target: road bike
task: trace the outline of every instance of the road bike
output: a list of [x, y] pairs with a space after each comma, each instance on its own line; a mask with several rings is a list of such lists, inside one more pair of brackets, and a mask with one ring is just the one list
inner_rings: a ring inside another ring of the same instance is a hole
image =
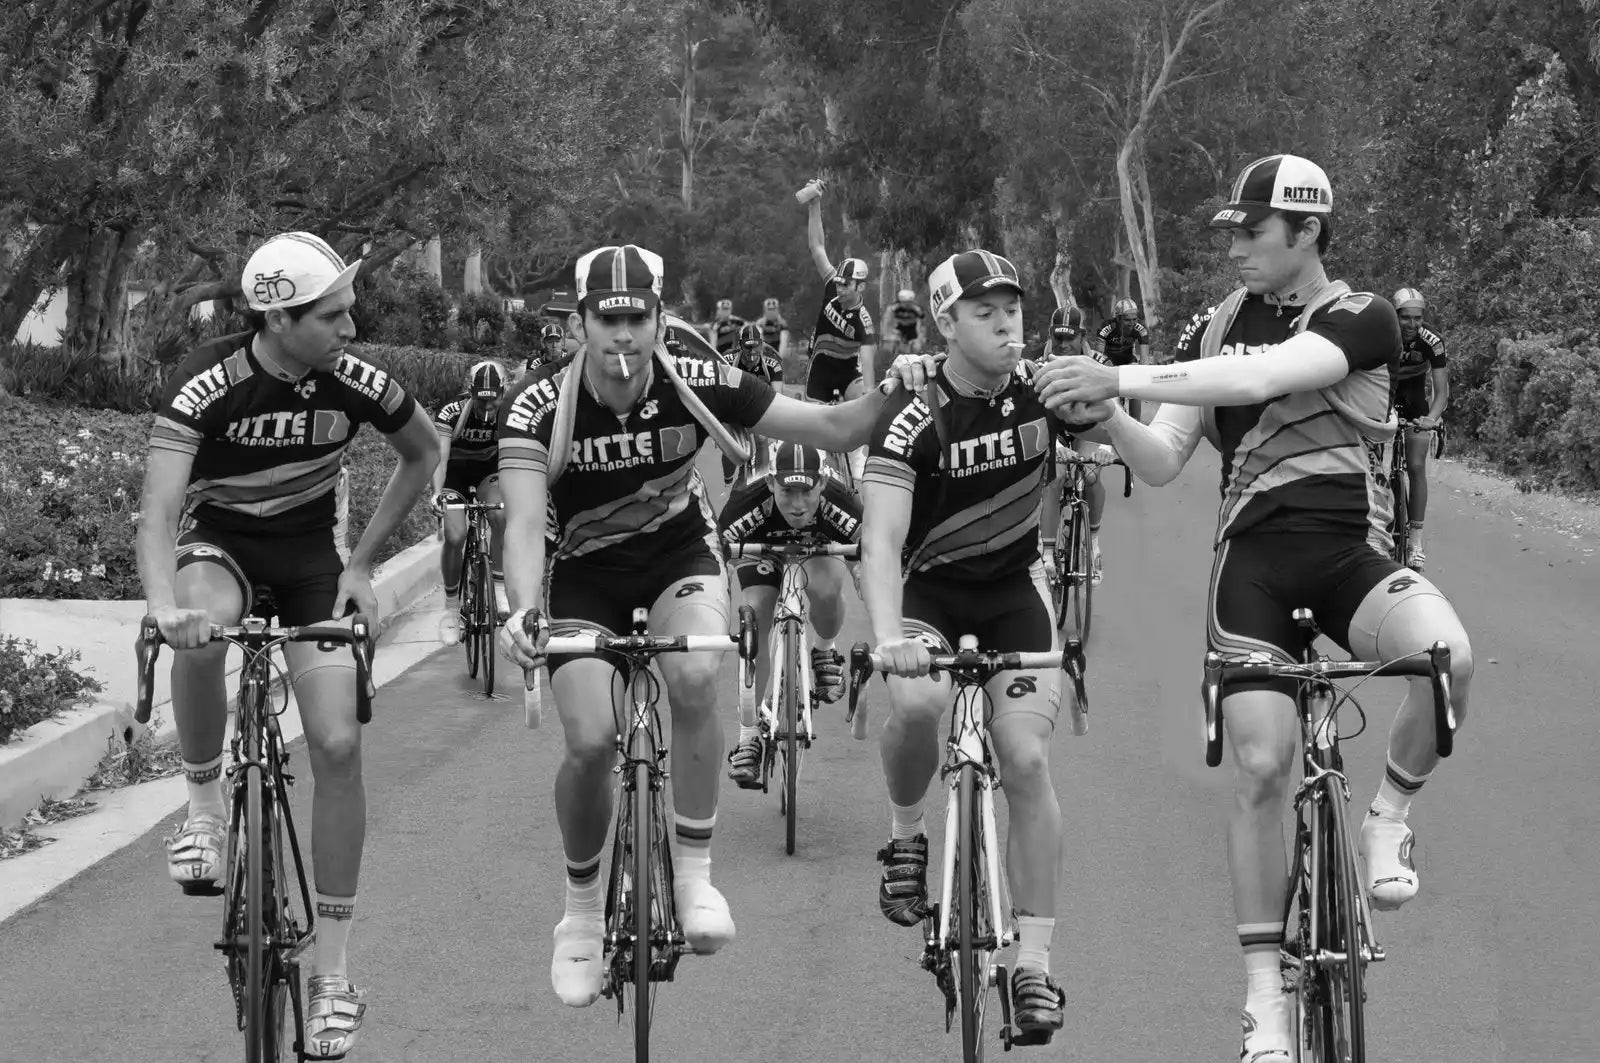
[[441, 512], [458, 511], [466, 514], [467, 532], [463, 547], [460, 611], [463, 644], [470, 678], [478, 678], [481, 669], [484, 697], [495, 698], [495, 645], [498, 626], [487, 514], [503, 510], [505, 504], [479, 502], [476, 497], [476, 488], [469, 488], [467, 501], [447, 502], [440, 507]]
[[1402, 419], [1395, 437], [1391, 444], [1391, 459], [1389, 481], [1393, 502], [1391, 557], [1399, 564], [1410, 567], [1410, 484], [1406, 442], [1410, 432], [1433, 432], [1433, 455], [1435, 459], [1442, 457], [1445, 446], [1444, 426], [1438, 423], [1432, 428], [1421, 428], [1415, 420]]
[[[932, 675], [949, 674], [955, 685], [955, 702], [940, 776], [949, 789], [938, 901], [930, 905], [923, 923], [924, 949], [920, 966], [932, 973], [945, 998], [947, 1033], [959, 1015], [964, 1063], [984, 1059], [984, 1028], [988, 990], [998, 989], [1002, 1016], [1000, 1037], [1005, 1048], [1049, 1042], [1050, 1032], [1022, 1029], [1014, 1023], [1010, 976], [1006, 966], [992, 962], [996, 954], [1017, 939], [1003, 864], [1000, 858], [994, 794], [1002, 785], [990, 742], [987, 721], [992, 709], [983, 686], [998, 673], [1023, 669], [1067, 669], [1064, 651], [1014, 652], [979, 651], [975, 636], [961, 636], [956, 654], [932, 654]], [[873, 672], [887, 672], [886, 663], [864, 643], [856, 643], [850, 654], [852, 707], [862, 685]]]
[[[788, 855], [794, 855], [797, 831], [798, 781], [804, 754], [815, 739], [813, 711], [819, 699], [812, 682], [808, 614], [807, 573], [803, 563], [811, 557], [830, 556], [853, 562], [859, 558], [859, 545], [815, 542], [777, 544], [735, 543], [729, 549], [734, 558], [766, 559], [782, 566], [782, 574], [770, 638], [772, 695], [760, 705], [757, 725], [761, 747], [759, 785], [767, 793], [773, 776], [782, 774], [778, 808], [785, 821], [785, 848]], [[848, 719], [858, 740], [865, 737], [865, 713], [852, 703]]]
[[1212, 651], [1205, 656], [1203, 691], [1207, 765], [1220, 764], [1223, 740], [1223, 699], [1229, 684], [1277, 679], [1296, 680], [1295, 707], [1300, 722], [1303, 776], [1294, 796], [1296, 826], [1284, 922], [1286, 933], [1281, 955], [1286, 987], [1295, 997], [1295, 1063], [1366, 1063], [1363, 979], [1367, 965], [1387, 958], [1374, 933], [1369, 901], [1361, 885], [1349, 818], [1350, 791], [1340, 750], [1339, 712], [1347, 702], [1360, 714], [1361, 726], [1349, 738], [1365, 728], [1365, 714], [1353, 693], [1335, 685], [1338, 680], [1392, 676], [1426, 677], [1433, 685], [1436, 748], [1442, 757], [1451, 755], [1456, 721], [1450, 698], [1450, 649], [1444, 642], [1392, 662], [1332, 660], [1313, 649], [1318, 630], [1310, 609], [1292, 611], [1302, 639], [1298, 662], [1273, 661], [1260, 654], [1240, 661]]
[[[225, 640], [245, 652], [236, 702], [237, 715], [227, 771], [230, 801], [222, 884], [184, 885], [185, 892], [224, 896], [223, 931], [214, 948], [222, 952], [236, 1008], [236, 1022], [245, 1036], [246, 1063], [269, 1063], [304, 1059], [304, 1020], [299, 961], [314, 939], [314, 909], [287, 793], [294, 781], [278, 718], [286, 706], [286, 694], [275, 706], [271, 687], [286, 673], [271, 655], [278, 647], [299, 642], [348, 645], [355, 659], [358, 720], [370, 721], [372, 644], [367, 620], [358, 613], [346, 622], [293, 627], [270, 626], [262, 616], [246, 616], [235, 626], [211, 625], [211, 638]], [[148, 724], [152, 708], [155, 665], [163, 638], [152, 616], [144, 617], [136, 644], [138, 670], [135, 721]], [[132, 740], [132, 727], [123, 736]]]
[[[627, 705], [614, 701], [616, 720], [617, 783], [611, 857], [605, 905], [601, 994], [616, 1001], [619, 1021], [632, 1010], [636, 1063], [649, 1063], [650, 1031], [655, 1002], [652, 984], [672, 981], [680, 958], [692, 952], [681, 926], [676, 907], [670, 846], [673, 828], [666, 795], [668, 747], [664, 743], [659, 708], [663, 688], [650, 663], [662, 653], [719, 653], [738, 650], [742, 682], [757, 652], [754, 610], [741, 606], [738, 635], [649, 635], [647, 609], [633, 609], [631, 635], [554, 635], [547, 640], [545, 655], [608, 655], [619, 664]], [[528, 725], [537, 727], [542, 708], [535, 672], [527, 675]], [[523, 616], [523, 631], [536, 642], [550, 622], [529, 612]]]

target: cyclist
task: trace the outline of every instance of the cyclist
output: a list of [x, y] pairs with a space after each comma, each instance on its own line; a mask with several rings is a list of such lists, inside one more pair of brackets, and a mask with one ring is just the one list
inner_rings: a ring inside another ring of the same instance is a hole
[[573, 353], [567, 346], [568, 338], [566, 328], [552, 321], [542, 326], [540, 332], [540, 350], [526, 359], [523, 373], [530, 372], [547, 363], [561, 363]]
[[[1053, 311], [1045, 359], [1075, 355], [1088, 355], [1103, 361], [1105, 356], [1089, 351], [1082, 310], [1075, 305], [1057, 308]], [[1085, 490], [1091, 536], [1092, 582], [1099, 585], [1103, 578], [1103, 563], [1099, 534], [1107, 494], [1097, 472], [1091, 469]], [[1067, 474], [1063, 463], [1061, 471], [1044, 495], [1040, 528], [1046, 537], [1044, 563], [1046, 570], [1053, 575], [1053, 535], [1059, 526], [1060, 512], [1059, 478]], [[1070, 441], [1071, 450], [1100, 464], [1115, 460], [1115, 449], [1085, 440]], [[1069, 444], [1064, 442], [1057, 445], [1058, 457]]]
[[[1473, 666], [1469, 639], [1447, 598], [1424, 577], [1388, 558], [1388, 498], [1369, 462], [1367, 441], [1391, 435], [1389, 366], [1401, 341], [1396, 313], [1385, 299], [1327, 279], [1321, 261], [1331, 239], [1332, 190], [1323, 170], [1304, 158], [1279, 154], [1249, 163], [1210, 226], [1231, 231], [1231, 255], [1244, 286], [1194, 317], [1181, 334], [1174, 365], [1105, 367], [1085, 359], [1060, 360], [1041, 371], [1040, 386], [1048, 405], [1092, 401], [1120, 455], [1146, 483], [1161, 484], [1175, 478], [1204, 434], [1223, 455], [1222, 500], [1208, 611], [1208, 643], [1215, 650], [1294, 660], [1298, 637], [1290, 611], [1309, 606], [1327, 636], [1361, 659], [1393, 660], [1445, 640], [1452, 652], [1452, 697], [1458, 719], [1465, 716]], [[1298, 744], [1288, 688], [1277, 686], [1231, 692], [1224, 709], [1237, 772], [1228, 848], [1238, 928], [1247, 974], [1242, 1060], [1281, 1063], [1293, 1057], [1290, 1014], [1279, 976], [1287, 866], [1281, 818]], [[1405, 822], [1413, 798], [1436, 766], [1430, 682], [1416, 679], [1390, 732], [1386, 773], [1359, 834], [1368, 894], [1377, 908], [1396, 908], [1417, 892], [1412, 831]], [[1146, 427], [1104, 401], [1122, 394], [1163, 404]]]
[[884, 363], [892, 360], [902, 347], [913, 354], [921, 354], [925, 345], [926, 312], [916, 301], [913, 289], [906, 288], [898, 291], [895, 302], [891, 304], [885, 316], [890, 327], [885, 336], [887, 350]]
[[[1095, 350], [1110, 365], [1149, 364], [1150, 336], [1145, 326], [1138, 318], [1138, 307], [1134, 300], [1122, 297], [1114, 302], [1112, 319], [1102, 326], [1096, 334]], [[1141, 404], [1136, 400], [1128, 400], [1126, 404], [1133, 417], [1140, 418]]]
[[1413, 288], [1402, 288], [1394, 294], [1394, 304], [1399, 317], [1402, 342], [1398, 361], [1394, 369], [1394, 393], [1396, 409], [1401, 419], [1416, 420], [1419, 431], [1406, 430], [1404, 441], [1409, 476], [1408, 521], [1409, 538], [1408, 563], [1410, 568], [1421, 571], [1426, 561], [1422, 536], [1428, 498], [1427, 463], [1431, 434], [1424, 430], [1438, 427], [1447, 406], [1449, 397], [1448, 360], [1442, 338], [1422, 321], [1427, 304], [1421, 292]]
[[714, 319], [705, 326], [705, 335], [720, 356], [727, 360], [732, 357], [740, 331], [747, 322], [733, 314], [733, 302], [725, 298], [717, 301]]
[[[505, 626], [509, 655], [525, 669], [540, 664], [539, 648], [523, 634], [524, 615], [538, 609], [545, 580], [546, 499], [553, 498], [560, 523], [546, 602], [555, 634], [628, 630], [633, 608], [650, 606], [652, 631], [663, 634], [717, 634], [729, 631], [730, 595], [721, 547], [694, 457], [709, 436], [730, 447], [725, 420], [765, 436], [837, 451], [861, 444], [884, 403], [879, 393], [838, 406], [822, 406], [781, 397], [760, 380], [685, 344], [680, 355], [666, 354], [666, 320], [659, 312], [664, 263], [655, 253], [627, 244], [590, 250], [576, 264], [584, 348], [567, 369], [544, 368], [524, 380], [510, 397], [500, 425], [499, 464], [507, 517], [506, 559], [512, 615]], [[552, 695], [565, 732], [565, 755], [556, 782], [556, 806], [567, 863], [566, 913], [554, 931], [552, 986], [569, 1006], [587, 1006], [600, 995], [603, 917], [599, 864], [611, 816], [615, 726], [611, 700], [615, 670], [604, 660], [556, 656], [549, 659]], [[736, 931], [726, 901], [710, 882], [710, 842], [716, 817], [722, 735], [715, 709], [718, 661], [699, 654], [659, 658], [673, 717], [674, 891], [684, 931], [696, 952], [715, 953]]]
[[[400, 526], [437, 462], [439, 443], [426, 415], [391, 374], [346, 352], [356, 333], [350, 314], [359, 262], [347, 265], [327, 243], [307, 232], [272, 236], [250, 256], [241, 278], [252, 330], [211, 341], [191, 352], [169, 379], [150, 436], [136, 553], [150, 613], [172, 648], [173, 708], [188, 789], [187, 820], [168, 844], [169, 875], [181, 883], [215, 883], [222, 869], [226, 814], [221, 779], [226, 713], [225, 644], [209, 642], [209, 624], [234, 625], [251, 607], [256, 586], [271, 588], [281, 624], [305, 625], [342, 617], [351, 606], [378, 620], [370, 573], [376, 552]], [[312, 858], [317, 905], [305, 1038], [308, 1059], [340, 1058], [355, 1040], [365, 1007], [348, 977], [347, 950], [365, 831], [365, 804], [353, 663], [345, 651], [298, 643], [285, 648], [314, 776]], [[353, 552], [347, 549], [341, 459], [360, 426], [369, 423], [385, 434], [400, 463]]]
[[[737, 346], [728, 353], [728, 358], [734, 366], [776, 388], [782, 378], [782, 369], [775, 352], [765, 344], [761, 327], [755, 323], [749, 323], [740, 328]], [[749, 482], [757, 480], [762, 476], [762, 462], [766, 454], [766, 448], [759, 445], [759, 441], [749, 440], [750, 462], [744, 466], [737, 465], [726, 453], [722, 457], [724, 484], [732, 488], [743, 468]]]
[[[861, 509], [858, 499], [828, 469], [820, 451], [795, 444], [773, 444], [767, 463], [769, 474], [731, 493], [717, 524], [725, 542], [776, 543], [821, 539], [842, 544], [859, 541]], [[816, 692], [823, 702], [837, 702], [844, 691], [843, 656], [836, 651], [835, 641], [843, 625], [845, 566], [837, 557], [817, 556], [804, 561], [810, 620], [816, 637], [810, 654]], [[745, 789], [758, 786], [760, 747], [758, 741], [756, 691], [766, 697], [771, 670], [770, 647], [763, 647], [757, 658], [754, 688], [747, 699], [741, 687], [740, 728], [736, 747], [729, 753], [729, 777]], [[763, 640], [771, 629], [781, 577], [779, 563], [765, 558], [740, 562], [735, 569], [746, 602], [754, 608]]]
[[[468, 519], [463, 511], [444, 511], [445, 503], [465, 499], [470, 488], [476, 488], [478, 501], [489, 503], [500, 502], [496, 464], [496, 426], [506, 379], [500, 365], [487, 359], [473, 365], [468, 374], [469, 391], [440, 408], [432, 421], [440, 440], [441, 458], [433, 474], [433, 511], [442, 518], [441, 570], [445, 596], [444, 614], [439, 623], [439, 639], [446, 646], [458, 645], [461, 637], [460, 590]], [[492, 534], [490, 554], [497, 616], [508, 614], [502, 566], [503, 512], [495, 511], [488, 514]]]
[[[862, 588], [877, 652], [893, 664], [888, 684], [891, 709], [880, 742], [891, 807], [891, 841], [878, 855], [884, 866], [878, 902], [886, 918], [911, 927], [926, 915], [927, 834], [923, 801], [938, 764], [937, 727], [953, 699], [948, 679], [928, 679], [930, 651], [949, 652], [963, 634], [975, 634], [981, 647], [1032, 652], [1054, 648], [1056, 630], [1040, 563], [1037, 529], [1053, 443], [1069, 428], [1045, 410], [1031, 386], [1032, 366], [1021, 363], [1023, 289], [1014, 266], [1003, 257], [976, 249], [948, 258], [929, 276], [930, 307], [949, 351], [921, 396], [892, 396], [875, 428], [864, 481]], [[987, 685], [994, 707], [990, 731], [1011, 814], [1006, 858], [1018, 920], [1019, 950], [1012, 984], [1019, 1027], [1046, 1036], [1062, 1025], [1064, 996], [1048, 971], [1060, 855], [1060, 811], [1047, 766], [1058, 705], [1058, 670], [1004, 672]]]
[[764, 300], [762, 317], [755, 322], [760, 328], [763, 342], [775, 351], [781, 364], [788, 358], [790, 337], [786, 320], [781, 313], [779, 300], [774, 297], [769, 297]]

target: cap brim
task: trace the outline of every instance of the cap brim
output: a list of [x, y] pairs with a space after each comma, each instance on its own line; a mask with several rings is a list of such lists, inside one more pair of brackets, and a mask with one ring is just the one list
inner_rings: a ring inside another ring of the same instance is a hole
[[809, 489], [815, 486], [821, 478], [819, 473], [803, 471], [792, 471], [778, 474], [777, 480], [781, 486], [803, 486]]
[[587, 294], [580, 304], [589, 311], [601, 316], [647, 314], [660, 308], [660, 298], [654, 292], [646, 290], [629, 290], [622, 292], [597, 292]]
[[504, 393], [500, 390], [486, 389], [480, 389], [473, 392], [474, 397], [480, 399], [499, 398]]
[[1229, 204], [1217, 212], [1208, 224], [1208, 228], [1221, 229], [1253, 226], [1271, 215], [1277, 209], [1268, 204], [1252, 202], [1238, 202]]
[[997, 290], [1009, 289], [1021, 296], [1025, 296], [1025, 291], [1016, 279], [1000, 274], [993, 274], [969, 283], [955, 299], [960, 300], [976, 298]]

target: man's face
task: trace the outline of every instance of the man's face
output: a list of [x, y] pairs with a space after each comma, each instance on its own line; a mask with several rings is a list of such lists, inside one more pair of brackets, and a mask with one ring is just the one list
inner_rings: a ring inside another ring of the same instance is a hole
[[350, 312], [356, 302], [353, 288], [348, 287], [315, 301], [307, 312], [296, 321], [286, 312], [269, 312], [268, 326], [285, 355], [309, 369], [329, 372], [337, 367], [347, 344], [355, 339], [356, 331]]
[[1409, 307], [1398, 311], [1399, 320], [1403, 337], [1407, 340], [1414, 338], [1423, 320], [1423, 313], [1422, 309]]
[[489, 395], [481, 394], [475, 396], [478, 405], [485, 411], [488, 416], [497, 416], [503, 397], [503, 393], [494, 393]]
[[1009, 345], [1022, 340], [1023, 332], [1022, 300], [1020, 294], [1010, 289], [997, 289], [975, 297], [959, 299], [950, 308], [950, 314], [940, 314], [941, 332], [983, 371], [999, 374], [1013, 371], [1021, 358], [1021, 348]]
[[1238, 270], [1241, 281], [1250, 293], [1258, 295], [1276, 292], [1293, 281], [1315, 255], [1316, 232], [1310, 226], [1296, 233], [1283, 216], [1276, 213], [1251, 226], [1229, 229], [1229, 256]]
[[764, 319], [768, 321], [777, 321], [780, 315], [780, 308], [777, 306], [766, 306], [764, 309]]
[[728, 320], [732, 312], [731, 304], [723, 302], [718, 302], [715, 313], [717, 321], [724, 321]]
[[[588, 344], [590, 361], [597, 361], [603, 375], [620, 380], [637, 376], [644, 371], [663, 330], [658, 312], [600, 315], [585, 310], [582, 320], [582, 339]], [[622, 363], [626, 363], [627, 373], [623, 372]]]
[[801, 485], [780, 485], [776, 477], [768, 476], [768, 483], [774, 497], [777, 509], [791, 527], [798, 530], [808, 526], [813, 522], [819, 509], [824, 487], [820, 478], [812, 488]]
[[861, 305], [864, 297], [863, 292], [866, 282], [862, 280], [848, 280], [840, 282], [839, 299], [841, 304], [847, 311], [855, 309]]

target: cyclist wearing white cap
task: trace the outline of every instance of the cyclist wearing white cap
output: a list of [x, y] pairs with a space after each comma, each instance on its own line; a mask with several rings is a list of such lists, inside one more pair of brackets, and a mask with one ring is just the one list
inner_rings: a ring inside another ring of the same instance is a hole
[[[426, 414], [389, 373], [345, 351], [354, 336], [352, 282], [361, 263], [347, 265], [322, 239], [295, 231], [268, 239], [249, 259], [240, 282], [254, 328], [198, 347], [172, 373], [156, 416], [148, 454], [136, 552], [149, 610], [171, 647], [173, 706], [189, 797], [188, 817], [169, 845], [169, 874], [192, 893], [214, 887], [221, 868], [225, 810], [220, 776], [226, 715], [224, 643], [209, 644], [209, 624], [234, 625], [250, 608], [255, 587], [271, 589], [283, 625], [306, 625], [340, 617], [352, 606], [378, 621], [370, 575], [376, 552], [400, 526], [437, 463], [440, 446]], [[340, 1058], [352, 1044], [365, 1007], [347, 974], [347, 949], [365, 833], [365, 806], [354, 672], [348, 654], [303, 644], [285, 647], [314, 775], [312, 864], [318, 903], [305, 1035], [307, 1058]], [[347, 549], [341, 458], [363, 422], [379, 428], [400, 457], [399, 466], [353, 552]]]
[[[446, 605], [438, 628], [441, 643], [451, 646], [458, 644], [461, 637], [460, 590], [467, 525], [465, 512], [443, 510], [446, 502], [465, 500], [469, 489], [476, 489], [478, 501], [491, 504], [500, 501], [496, 463], [496, 428], [501, 400], [506, 388], [505, 372], [495, 361], [485, 360], [472, 365], [468, 373], [468, 391], [440, 408], [433, 421], [441, 446], [441, 458], [434, 473], [432, 508], [442, 519], [441, 571]], [[504, 585], [502, 564], [503, 512], [491, 511], [488, 515], [492, 533], [490, 552], [496, 611], [502, 616], [509, 612]]]
[[926, 312], [916, 300], [914, 292], [908, 288], [898, 290], [895, 302], [890, 305], [885, 314], [887, 328], [885, 334], [885, 365], [903, 350], [913, 354], [920, 354], [925, 346], [926, 334]]
[[1424, 520], [1428, 501], [1427, 464], [1431, 436], [1427, 430], [1439, 426], [1449, 400], [1448, 358], [1442, 338], [1422, 321], [1427, 301], [1416, 288], [1401, 288], [1393, 299], [1400, 321], [1402, 344], [1398, 361], [1394, 369], [1394, 393], [1396, 409], [1401, 419], [1416, 421], [1417, 432], [1406, 428], [1404, 442], [1408, 467], [1409, 567], [1421, 571], [1426, 562], [1423, 540]]
[[763, 303], [763, 314], [755, 323], [760, 327], [763, 341], [776, 352], [781, 363], [788, 355], [789, 334], [787, 322], [781, 312], [780, 301], [774, 297], [767, 297]]
[[[654, 252], [630, 245], [598, 248], [577, 263], [583, 347], [569, 367], [536, 369], [509, 395], [499, 434], [499, 467], [506, 508], [505, 560], [512, 616], [505, 625], [509, 653], [525, 669], [540, 664], [540, 648], [523, 633], [525, 612], [547, 610], [555, 633], [628, 631], [633, 608], [650, 607], [650, 631], [662, 635], [727, 633], [731, 595], [721, 547], [695, 458], [708, 437], [726, 452], [739, 450], [727, 424], [776, 439], [837, 451], [862, 444], [885, 401], [880, 393], [838, 406], [822, 406], [778, 396], [768, 384], [685, 342], [677, 355], [666, 351], [667, 317], [659, 311], [665, 265]], [[558, 996], [571, 1006], [589, 1006], [601, 993], [603, 906], [599, 868], [611, 814], [615, 727], [611, 706], [614, 666], [601, 658], [551, 657], [551, 692], [565, 732], [565, 755], [556, 782], [556, 805], [567, 865], [566, 913], [555, 929], [551, 979]], [[735, 927], [726, 901], [710, 880], [710, 844], [716, 816], [724, 734], [716, 711], [718, 660], [701, 654], [665, 655], [659, 662], [671, 706], [673, 739], [674, 887], [685, 936], [698, 954], [715, 952], [733, 938]], [[560, 518], [552, 562], [545, 582], [547, 497]]]
[[733, 304], [731, 299], [723, 298], [716, 303], [714, 319], [704, 326], [706, 338], [711, 342], [716, 352], [726, 360], [731, 361], [734, 354], [739, 333], [747, 322], [733, 313]]
[[[1220, 515], [1208, 610], [1208, 643], [1217, 651], [1295, 660], [1294, 608], [1311, 608], [1324, 634], [1361, 659], [1395, 660], [1443, 640], [1451, 647], [1452, 695], [1457, 719], [1465, 717], [1473, 668], [1470, 641], [1448, 600], [1424, 577], [1389, 560], [1389, 495], [1372, 467], [1370, 441], [1393, 436], [1389, 368], [1400, 344], [1399, 322], [1388, 300], [1327, 279], [1321, 259], [1331, 239], [1332, 191], [1325, 172], [1305, 158], [1279, 154], [1247, 165], [1211, 226], [1230, 232], [1230, 254], [1244, 285], [1218, 304], [1196, 315], [1179, 338], [1175, 365], [1106, 367], [1085, 359], [1063, 359], [1041, 370], [1040, 387], [1048, 405], [1092, 401], [1121, 457], [1148, 483], [1164, 484], [1177, 475], [1204, 435], [1223, 455]], [[1284, 1063], [1294, 1058], [1292, 1018], [1279, 973], [1288, 868], [1281, 822], [1298, 738], [1288, 691], [1277, 686], [1229, 693], [1224, 714], [1237, 772], [1228, 851], [1238, 929], [1247, 973], [1242, 1061]], [[1368, 892], [1375, 908], [1396, 908], [1416, 893], [1418, 883], [1407, 816], [1413, 797], [1437, 766], [1429, 680], [1414, 679], [1390, 734], [1386, 772], [1359, 835]], [[1101, 399], [1136, 397], [1164, 404], [1148, 427]]]

